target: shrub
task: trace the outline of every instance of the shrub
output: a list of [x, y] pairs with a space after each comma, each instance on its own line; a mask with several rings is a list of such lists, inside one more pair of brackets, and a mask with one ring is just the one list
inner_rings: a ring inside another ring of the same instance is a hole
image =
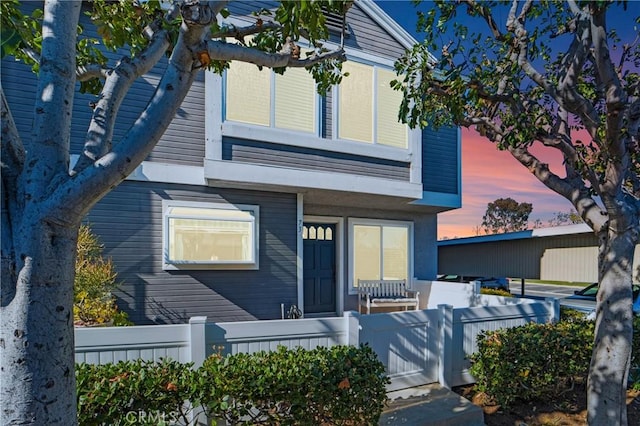
[[198, 374], [198, 399], [211, 417], [221, 418], [232, 424], [244, 422], [267, 424], [376, 424], [382, 411], [386, 397], [385, 385], [388, 381], [384, 367], [377, 359], [375, 353], [367, 346], [335, 346], [331, 348], [320, 347], [310, 351], [299, 348], [293, 349], [279, 347], [277, 351], [229, 356], [213, 356], [206, 360]]
[[88, 426], [99, 425], [155, 425], [164, 423], [173, 424], [180, 419], [187, 425], [188, 407], [183, 404], [192, 394], [193, 373], [189, 365], [170, 360], [162, 360], [158, 362], [136, 360], [102, 365], [80, 364], [76, 366], [78, 417], [79, 424]]
[[330, 348], [319, 347], [313, 350], [279, 348], [275, 351], [227, 356], [215, 355], [207, 359], [197, 371], [191, 371], [191, 365], [165, 360], [161, 362], [133, 361], [102, 365], [78, 364], [76, 371], [79, 421], [81, 425], [118, 424], [160, 424], [164, 421], [174, 423], [178, 420], [186, 421], [189, 411], [187, 401], [203, 406], [209, 417], [223, 419], [231, 423], [299, 425], [334, 424], [377, 424], [385, 402], [387, 378], [383, 366], [369, 347], [337, 346]]
[[581, 322], [586, 320], [587, 316], [585, 312], [572, 308], [560, 305], [560, 321], [574, 322], [576, 321]]
[[481, 288], [480, 293], [486, 295], [491, 295], [507, 297], [513, 297], [512, 293], [508, 291], [501, 289]]
[[635, 316], [633, 324], [633, 335], [632, 354], [630, 366], [629, 386], [636, 390], [640, 390], [640, 316]]
[[82, 325], [98, 325], [112, 322], [115, 325], [130, 325], [126, 313], [118, 311], [112, 291], [118, 287], [114, 265], [110, 259], [105, 260], [102, 256], [103, 247], [87, 225], [81, 225], [79, 232], [77, 247], [77, 254], [75, 268], [74, 295], [74, 323]]
[[484, 392], [495, 400], [498, 404], [506, 406], [518, 399], [523, 400], [530, 400], [543, 396], [547, 397], [557, 395], [575, 378], [586, 377], [590, 362], [594, 331], [594, 325], [592, 321], [576, 320], [569, 322], [565, 321], [554, 324], [538, 324], [532, 323], [518, 327], [484, 332], [478, 336], [478, 351], [471, 356], [472, 364], [470, 371], [477, 381], [476, 386], [478, 390]]

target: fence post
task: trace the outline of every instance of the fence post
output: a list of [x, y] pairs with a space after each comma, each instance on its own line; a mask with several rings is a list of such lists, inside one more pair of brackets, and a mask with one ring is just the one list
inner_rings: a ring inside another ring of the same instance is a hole
[[438, 371], [438, 379], [440, 384], [446, 388], [451, 388], [452, 378], [452, 362], [453, 340], [453, 305], [438, 304], [439, 316], [438, 324], [439, 330]]
[[552, 297], [546, 297], [545, 300], [547, 307], [549, 311], [549, 318], [548, 322], [552, 322], [552, 323], [556, 322], [560, 320], [560, 302], [558, 298]]
[[190, 361], [194, 363], [194, 368], [199, 368], [207, 357], [205, 333], [205, 328], [207, 317], [205, 316], [198, 316], [189, 318], [190, 331], [189, 329], [190, 337], [189, 335], [190, 345], [190, 354], [191, 358]]
[[360, 315], [354, 311], [348, 311], [344, 313], [346, 334], [346, 340], [345, 344], [355, 346], [359, 346], [360, 342], [359, 333], [360, 335], [360, 328], [359, 319]]

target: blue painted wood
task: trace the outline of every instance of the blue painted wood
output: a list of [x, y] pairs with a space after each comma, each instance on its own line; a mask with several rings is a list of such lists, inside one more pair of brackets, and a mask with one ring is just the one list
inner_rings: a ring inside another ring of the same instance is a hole
[[442, 127], [436, 130], [432, 127], [428, 127], [422, 130], [422, 179], [424, 191], [438, 192], [442, 193], [457, 194], [459, 190], [459, 164], [461, 160], [459, 157], [459, 150], [457, 140], [457, 128], [453, 127]]
[[328, 151], [256, 141], [225, 137], [223, 141], [222, 159], [245, 163], [297, 168], [298, 169], [332, 172], [375, 177], [405, 181], [409, 181], [409, 162], [402, 162]]
[[[87, 221], [105, 246], [105, 255], [112, 258], [122, 285], [116, 293], [119, 306], [125, 310], [136, 324], [167, 323], [183, 323], [193, 316], [206, 316], [215, 321], [237, 321], [281, 318], [280, 304], [297, 304], [297, 245], [296, 220], [297, 203], [295, 194], [287, 194], [210, 188], [206, 187], [125, 181], [96, 205], [89, 214]], [[259, 270], [192, 270], [162, 271], [162, 199], [257, 205], [260, 207], [259, 228]]]

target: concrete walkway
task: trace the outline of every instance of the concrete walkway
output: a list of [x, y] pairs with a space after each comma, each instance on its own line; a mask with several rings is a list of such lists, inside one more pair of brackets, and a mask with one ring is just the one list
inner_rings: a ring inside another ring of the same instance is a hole
[[432, 426], [484, 426], [484, 417], [482, 409], [454, 392], [437, 384], [432, 384], [388, 393], [390, 402], [382, 414], [379, 425]]

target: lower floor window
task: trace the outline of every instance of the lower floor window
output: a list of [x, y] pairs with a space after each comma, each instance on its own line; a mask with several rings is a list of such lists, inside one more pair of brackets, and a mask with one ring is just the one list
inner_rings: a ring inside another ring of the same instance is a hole
[[358, 279], [376, 280], [381, 279], [409, 279], [412, 267], [412, 241], [413, 225], [409, 222], [380, 221], [352, 219], [350, 223], [350, 261], [352, 273], [352, 288], [357, 288]]
[[256, 266], [257, 260], [257, 228], [258, 206], [239, 206], [211, 203], [199, 203], [172, 201], [165, 201], [163, 206], [164, 216], [164, 260], [165, 266], [170, 265], [183, 268], [190, 265], [215, 267], [216, 266], [239, 267]]

